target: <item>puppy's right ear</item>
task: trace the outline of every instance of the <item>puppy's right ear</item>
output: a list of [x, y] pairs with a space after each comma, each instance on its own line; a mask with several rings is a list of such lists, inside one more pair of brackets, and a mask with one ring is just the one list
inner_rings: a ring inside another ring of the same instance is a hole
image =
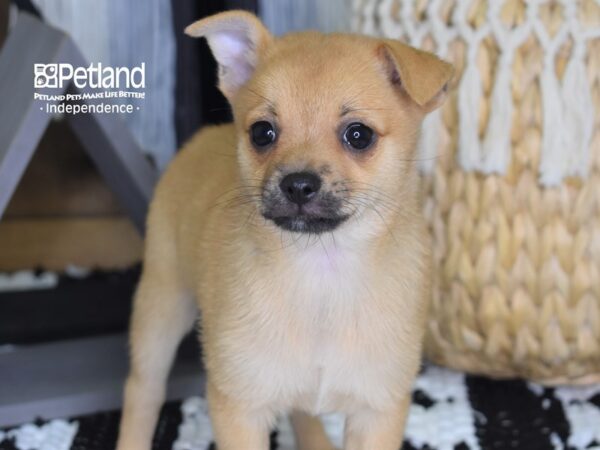
[[250, 78], [255, 70], [261, 55], [272, 40], [272, 36], [256, 16], [246, 11], [229, 11], [204, 18], [190, 25], [185, 29], [185, 33], [193, 37], [205, 37], [219, 66], [219, 88], [230, 102], [237, 92]]

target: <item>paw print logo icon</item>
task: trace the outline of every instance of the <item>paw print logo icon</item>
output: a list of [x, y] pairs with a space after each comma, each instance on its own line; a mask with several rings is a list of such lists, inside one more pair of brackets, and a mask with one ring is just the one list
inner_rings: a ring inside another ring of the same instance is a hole
[[57, 64], [34, 64], [34, 88], [54, 88], [58, 87], [58, 69]]

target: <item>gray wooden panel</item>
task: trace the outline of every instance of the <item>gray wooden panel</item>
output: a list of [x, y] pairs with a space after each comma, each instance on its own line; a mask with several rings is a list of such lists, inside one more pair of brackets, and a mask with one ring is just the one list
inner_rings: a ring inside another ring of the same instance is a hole
[[[127, 337], [120, 334], [31, 346], [0, 349], [0, 428], [28, 422], [40, 417], [44, 419], [60, 418], [121, 408], [122, 390], [128, 367]], [[171, 375], [167, 397], [171, 400], [202, 394], [204, 389], [204, 376], [200, 362], [200, 356], [180, 355]]]
[[[41, 111], [39, 102], [34, 100], [34, 80], [33, 71], [35, 63], [49, 63], [55, 61], [63, 52], [68, 41], [65, 35], [54, 29], [46, 26], [29, 14], [19, 13], [17, 24], [9, 35], [0, 53], [0, 147], [0, 218], [4, 211], [51, 117], [45, 111]], [[47, 89], [38, 89], [40, 93], [52, 93]]]

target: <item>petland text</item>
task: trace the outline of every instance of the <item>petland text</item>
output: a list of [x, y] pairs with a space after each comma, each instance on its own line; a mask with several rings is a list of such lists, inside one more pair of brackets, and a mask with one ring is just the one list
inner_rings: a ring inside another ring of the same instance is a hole
[[100, 63], [92, 63], [87, 67], [73, 67], [73, 65], [66, 63], [56, 63], [54, 64], [34, 64], [34, 86], [37, 88], [63, 88], [67, 86], [71, 83], [78, 89], [88, 88], [99, 89], [145, 89], [145, 62], [132, 68], [126, 67], [116, 67], [104, 66]]

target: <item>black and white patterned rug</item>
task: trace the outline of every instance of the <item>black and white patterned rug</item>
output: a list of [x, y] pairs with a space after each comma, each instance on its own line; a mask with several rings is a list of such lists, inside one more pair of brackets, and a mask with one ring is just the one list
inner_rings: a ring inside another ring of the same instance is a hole
[[[547, 388], [523, 381], [498, 381], [472, 376], [433, 366], [427, 366], [416, 381], [403, 450], [502, 450], [507, 449], [540, 450], [600, 450], [600, 386]], [[0, 450], [108, 450], [115, 447], [120, 412], [115, 411], [63, 420], [42, 421], [0, 431]], [[163, 409], [155, 438], [154, 449], [193, 450], [214, 450], [213, 436], [204, 398], [194, 397], [181, 402], [168, 403]], [[272, 435], [272, 449], [291, 450], [295, 448], [291, 427], [287, 419], [281, 419]], [[335, 444], [341, 446], [343, 431], [343, 417], [336, 415], [322, 417], [328, 433]]]

